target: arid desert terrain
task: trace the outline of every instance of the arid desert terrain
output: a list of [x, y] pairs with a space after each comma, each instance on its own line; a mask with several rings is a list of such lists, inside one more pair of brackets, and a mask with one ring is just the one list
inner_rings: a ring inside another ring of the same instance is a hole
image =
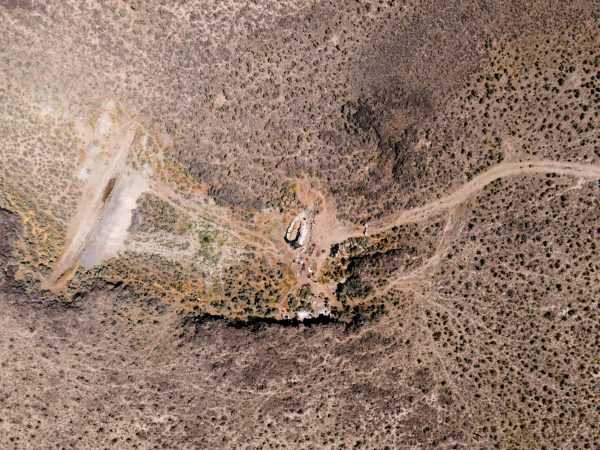
[[591, 0], [0, 0], [0, 449], [598, 449], [600, 443], [600, 2]]

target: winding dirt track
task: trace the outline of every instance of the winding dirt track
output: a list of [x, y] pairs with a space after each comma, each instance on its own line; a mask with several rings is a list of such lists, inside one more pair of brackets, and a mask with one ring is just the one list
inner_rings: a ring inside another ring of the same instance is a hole
[[402, 224], [418, 222], [426, 219], [443, 211], [461, 204], [471, 196], [482, 190], [485, 186], [498, 179], [513, 176], [551, 173], [589, 179], [600, 179], [600, 166], [598, 165], [541, 160], [539, 161], [515, 162], [502, 163], [477, 176], [451, 194], [447, 196], [419, 207], [398, 212], [373, 222], [369, 226], [369, 235], [376, 234]]
[[[454, 216], [455, 209], [486, 186], [498, 179], [513, 176], [550, 173], [571, 176], [581, 179], [600, 179], [600, 166], [589, 164], [566, 163], [551, 161], [532, 161], [528, 162], [503, 163], [482, 174], [460, 187], [450, 195], [416, 208], [402, 211], [396, 214], [390, 215], [372, 223], [369, 235], [377, 234], [398, 225], [422, 221], [443, 211], [449, 210], [449, 214], [443, 234], [435, 254], [420, 267], [409, 273], [403, 273], [390, 279], [388, 283], [368, 296], [366, 300], [381, 296], [399, 285], [408, 286], [417, 284], [430, 277], [431, 271], [435, 270], [441, 259], [446, 247], [453, 239], [457, 227]], [[358, 236], [358, 233], [348, 233], [347, 238]]]

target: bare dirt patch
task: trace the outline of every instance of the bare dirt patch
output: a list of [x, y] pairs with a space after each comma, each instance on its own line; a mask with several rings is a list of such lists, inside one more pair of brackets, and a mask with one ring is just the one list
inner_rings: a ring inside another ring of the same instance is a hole
[[[104, 257], [114, 254], [122, 243], [123, 226], [126, 232], [129, 225], [126, 208], [131, 202], [123, 203], [121, 197], [125, 191], [129, 200], [143, 191], [145, 187], [136, 177], [132, 178], [127, 176], [127, 161], [135, 135], [135, 124], [129, 121], [117, 112], [116, 103], [108, 99], [102, 106], [95, 123], [89, 124], [89, 117], [82, 117], [78, 123], [79, 133], [87, 147], [81, 166], [85, 174], [85, 183], [76, 214], [69, 223], [66, 239], [66, 248], [51, 274], [43, 283], [44, 288], [53, 289], [63, 287], [77, 266], [84, 253], [87, 264], [98, 264]], [[104, 253], [95, 249], [85, 255], [86, 247], [94, 241], [95, 233], [107, 233], [107, 228], [115, 230], [111, 241], [105, 243], [109, 246]], [[106, 210], [111, 213], [110, 218], [103, 217]], [[127, 187], [133, 183], [138, 186], [132, 190]], [[113, 206], [113, 201], [122, 208]], [[99, 225], [103, 228], [98, 230]]]

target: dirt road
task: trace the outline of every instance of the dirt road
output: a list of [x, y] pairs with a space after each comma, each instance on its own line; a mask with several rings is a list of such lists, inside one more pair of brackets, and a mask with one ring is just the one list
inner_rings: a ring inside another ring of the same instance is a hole
[[[369, 235], [377, 234], [398, 225], [422, 221], [443, 211], [449, 211], [449, 215], [445, 226], [441, 240], [438, 245], [436, 253], [419, 268], [408, 274], [401, 274], [389, 280], [387, 284], [370, 295], [367, 300], [379, 296], [400, 285], [410, 285], [421, 282], [430, 278], [431, 272], [436, 270], [445, 250], [452, 241], [459, 228], [453, 219], [457, 208], [472, 196], [475, 195], [487, 185], [498, 179], [512, 176], [550, 173], [571, 176], [581, 179], [600, 179], [600, 166], [588, 164], [565, 163], [550, 161], [533, 161], [518, 163], [503, 163], [480, 175], [462, 186], [450, 195], [422, 206], [385, 217], [371, 224]], [[348, 238], [355, 236], [349, 234]]]
[[[416, 208], [401, 211], [370, 223], [368, 235], [373, 235], [402, 224], [419, 222], [450, 208], [455, 207], [483, 189], [487, 185], [499, 179], [513, 176], [552, 173], [580, 178], [595, 179], [600, 179], [600, 166], [598, 165], [540, 160], [542, 161], [514, 162], [502, 163], [477, 176], [467, 183], [460, 187], [450, 195]], [[352, 234], [347, 237], [357, 236]]]

